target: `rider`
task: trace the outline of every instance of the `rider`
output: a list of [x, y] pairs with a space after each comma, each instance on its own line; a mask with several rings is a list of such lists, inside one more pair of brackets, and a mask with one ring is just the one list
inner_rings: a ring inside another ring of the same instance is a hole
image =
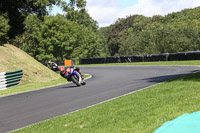
[[83, 76], [80, 71], [80, 68], [78, 67], [71, 66], [69, 67], [60, 67], [60, 75], [65, 78], [69, 81], [71, 81], [71, 80], [68, 76], [66, 71], [68, 68], [72, 68], [76, 70], [78, 73], [79, 71], [79, 73], [83, 79], [82, 75]]
[[[52, 70], [56, 71], [58, 68], [56, 63], [54, 62], [48, 61], [47, 63], [47, 67]], [[54, 67], [55, 67], [55, 68], [54, 69]]]

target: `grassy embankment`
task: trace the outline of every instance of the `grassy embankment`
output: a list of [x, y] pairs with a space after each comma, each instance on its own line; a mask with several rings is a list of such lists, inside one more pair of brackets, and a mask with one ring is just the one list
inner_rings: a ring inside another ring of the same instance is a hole
[[2, 46], [0, 46], [0, 72], [14, 71], [18, 69], [23, 69], [23, 75], [20, 85], [4, 90], [0, 90], [0, 96], [2, 96], [19, 93], [22, 92], [33, 90], [50, 86], [55, 85], [62, 84], [66, 83], [66, 80], [60, 77], [60, 75], [50, 70], [46, 67], [34, 59], [26, 53], [23, 51], [11, 45], [7, 45], [9, 44]]
[[[76, 112], [61, 116], [45, 121], [39, 123], [13, 132], [15, 133], [27, 132], [32, 133], [36, 132], [51, 133], [103, 133], [151, 133], [160, 126], [167, 121], [171, 120], [185, 113], [190, 113], [195, 112], [200, 110], [200, 72], [199, 72], [179, 78], [156, 85], [141, 91], [118, 98], [114, 100], [97, 105], [87, 108], [81, 110]], [[193, 64], [198, 65], [200, 62], [198, 61], [190, 61], [184, 64], [186, 62], [173, 62], [172, 65], [189, 65]], [[170, 65], [169, 61], [166, 65]]]

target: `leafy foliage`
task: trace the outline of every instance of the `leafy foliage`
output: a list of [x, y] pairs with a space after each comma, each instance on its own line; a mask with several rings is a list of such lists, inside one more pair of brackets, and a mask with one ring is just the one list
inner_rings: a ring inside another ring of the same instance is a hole
[[2, 44], [7, 42], [8, 38], [7, 33], [9, 31], [10, 27], [8, 24], [9, 18], [8, 20], [7, 14], [2, 14], [4, 15], [0, 15], [0, 45], [2, 45]]
[[63, 9], [66, 13], [65, 17], [69, 20], [89, 28], [91, 28], [94, 30], [92, 31], [97, 31], [98, 27], [97, 22], [91, 18], [85, 8], [86, 6], [86, 0], [72, 0], [68, 3], [64, 2], [62, 4]]
[[128, 27], [132, 26], [133, 22], [137, 16], [138, 15], [133, 15], [135, 16], [131, 16], [126, 19], [118, 19], [114, 25], [111, 25], [111, 31], [108, 36], [108, 43], [109, 51], [111, 55], [111, 56], [116, 55], [117, 55], [120, 48], [120, 45], [122, 45], [121, 40], [125, 37], [127, 33], [126, 32]]
[[51, 5], [59, 4], [60, 0], [1, 0], [0, 3], [0, 13], [7, 13], [8, 15], [9, 21], [10, 19], [9, 24], [11, 27], [8, 33], [8, 35], [10, 38], [14, 38], [15, 36], [20, 34], [24, 32], [24, 27], [23, 23], [27, 15], [31, 14], [35, 14], [41, 17], [48, 14], [47, 7], [47, 6], [51, 8], [53, 6]]
[[[22, 49], [30, 55], [36, 59], [40, 61], [54, 60], [75, 59], [93, 57], [97, 57], [101, 55], [101, 52], [104, 52], [102, 47], [100, 38], [97, 33], [97, 29], [98, 27], [97, 22], [92, 19], [89, 15], [85, 9], [86, 4], [86, 0], [70, 0], [69, 4], [64, 1], [60, 0], [53, 0], [37, 1], [31, 0], [33, 1], [28, 1], [24, 2], [20, 1], [22, 5], [21, 4], [22, 8], [16, 4], [16, 7], [21, 10], [20, 15], [24, 16], [22, 26], [19, 30], [23, 30], [19, 35], [15, 34], [15, 39], [13, 40], [13, 44]], [[61, 15], [51, 16], [47, 15], [48, 13], [46, 9], [47, 6], [51, 6], [53, 4], [59, 4], [59, 2], [62, 6], [64, 11], [66, 11], [66, 15]], [[30, 5], [30, 11], [28, 6], [26, 9], [23, 5], [30, 4], [29, 2], [33, 2], [31, 3], [35, 5]], [[27, 14], [23, 15], [25, 10], [28, 10]], [[34, 10], [35, 7], [38, 10]]]
[[100, 53], [100, 57], [106, 57], [110, 56], [109, 47], [107, 41], [108, 43], [108, 38], [111, 28], [112, 27], [104, 27], [100, 28], [97, 32], [97, 33], [100, 39], [101, 49]]
[[66, 19], [62, 16], [61, 15], [53, 16], [47, 16], [44, 18], [44, 22], [40, 21], [35, 15], [31, 15], [29, 16], [28, 16], [25, 22], [25, 31], [21, 38], [23, 37], [22, 42], [15, 40], [15, 43], [20, 47], [26, 51], [35, 58], [40, 61], [55, 60], [62, 60], [66, 58], [68, 59], [75, 58], [97, 57], [99, 54], [100, 44], [99, 39], [95, 32], [94, 32], [89, 28], [76, 24]]
[[122, 55], [145, 54], [151, 54], [172, 52], [193, 51], [200, 50], [200, 14], [200, 7], [192, 9], [186, 9], [180, 12], [174, 13], [169, 14], [163, 17], [158, 15], [151, 17], [147, 17], [139, 15], [130, 16], [125, 19], [119, 19], [115, 24], [110, 26], [111, 28], [110, 33], [109, 31], [108, 41], [107, 41], [111, 55]]

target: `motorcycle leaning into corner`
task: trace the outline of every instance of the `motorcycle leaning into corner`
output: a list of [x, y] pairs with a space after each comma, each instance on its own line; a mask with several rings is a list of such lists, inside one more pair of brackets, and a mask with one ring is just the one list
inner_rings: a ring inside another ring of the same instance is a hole
[[80, 72], [80, 69], [78, 67], [74, 67], [72, 66], [67, 68], [61, 67], [60, 70], [60, 75], [65, 78], [69, 81], [71, 81], [78, 86], [85, 85], [86, 83]]

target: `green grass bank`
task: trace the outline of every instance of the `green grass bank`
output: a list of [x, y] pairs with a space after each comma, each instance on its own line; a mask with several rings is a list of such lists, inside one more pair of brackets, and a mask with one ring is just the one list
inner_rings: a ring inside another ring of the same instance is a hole
[[12, 45], [6, 44], [2, 46], [0, 46], [0, 72], [14, 71], [18, 69], [23, 69], [23, 76], [21, 81], [19, 85], [15, 87], [10, 88], [5, 90], [0, 90], [0, 97], [2, 96], [24, 92], [41, 88], [50, 86], [55, 85], [66, 83], [66, 80], [62, 78], [59, 74], [57, 74], [46, 67], [37, 61], [26, 53], [20, 49]]
[[[0, 90], [0, 97], [8, 95], [20, 93], [39, 89], [48, 87], [67, 83], [67, 80], [63, 78], [58, 74], [52, 71], [36, 60], [20, 49], [14, 46], [9, 44], [4, 44], [6, 45], [0, 46], [0, 73], [3, 72], [14, 71], [18, 69], [23, 69], [23, 76], [21, 81], [20, 84], [14, 87], [4, 90]], [[85, 74], [84, 78], [88, 78], [90, 76]]]

